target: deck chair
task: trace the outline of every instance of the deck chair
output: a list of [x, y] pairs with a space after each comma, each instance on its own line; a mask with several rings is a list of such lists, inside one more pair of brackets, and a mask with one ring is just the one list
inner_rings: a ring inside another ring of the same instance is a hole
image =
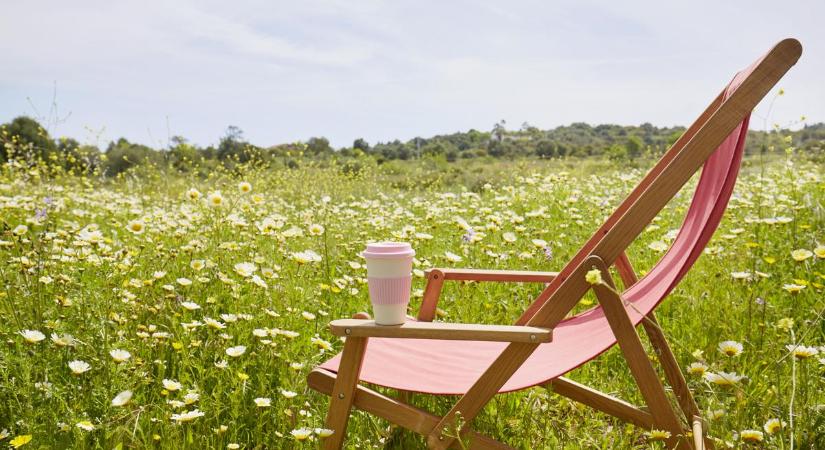
[[[429, 448], [442, 449], [456, 445], [457, 414], [465, 425], [459, 432], [475, 449], [511, 448], [472, 429], [472, 420], [496, 394], [541, 386], [641, 428], [670, 431], [669, 448], [690, 449], [712, 448], [707, 429], [678, 364], [656, 320], [654, 310], [689, 270], [718, 226], [734, 186], [742, 156], [750, 111], [797, 61], [803, 48], [796, 39], [785, 39], [734, 78], [656, 164], [615, 211], [559, 273], [456, 269], [430, 269], [418, 318], [399, 326], [377, 326], [370, 320], [342, 319], [330, 323], [333, 334], [346, 337], [343, 352], [314, 369], [308, 376], [308, 386], [332, 397], [325, 425], [335, 433], [324, 441], [327, 449], [342, 447], [350, 411], [353, 406], [425, 436]], [[513, 326], [432, 323], [443, 282], [449, 280], [549, 283]], [[643, 277], [637, 278], [624, 251], [700, 167], [704, 167], [678, 236], [657, 264]], [[596, 358], [617, 342], [647, 407], [639, 407], [564, 377], [566, 373]], [[360, 383], [410, 392], [458, 396], [458, 401], [442, 418], [407, 404], [405, 394], [393, 399]], [[676, 400], [672, 402], [646, 352], [635, 327], [642, 324]], [[574, 316], [570, 313], [591, 288], [598, 300], [598, 306]], [[585, 275], [596, 268], [605, 282], [591, 285]], [[609, 269], [612, 265], [626, 288], [619, 294]]]

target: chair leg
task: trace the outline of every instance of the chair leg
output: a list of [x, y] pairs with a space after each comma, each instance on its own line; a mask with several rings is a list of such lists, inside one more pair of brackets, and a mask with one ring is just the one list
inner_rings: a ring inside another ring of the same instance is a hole
[[670, 440], [679, 449], [688, 449], [692, 446], [685, 440], [685, 431], [676, 413], [673, 409], [667, 397], [665, 390], [642, 345], [640, 338], [625, 309], [621, 297], [616, 293], [607, 267], [599, 267], [607, 285], [594, 285], [594, 291], [605, 312], [606, 317], [622, 351], [633, 376], [653, 417], [655, 427], [670, 432], [672, 436]]
[[707, 435], [708, 428], [708, 424], [702, 417], [694, 416], [692, 420], [693, 441], [694, 449], [697, 450], [715, 450], [716, 447], [714, 441]]
[[325, 424], [326, 428], [333, 430], [333, 434], [325, 439], [324, 446], [325, 450], [333, 450], [342, 448], [346, 433], [346, 429], [357, 386], [363, 359], [366, 350], [367, 338], [357, 337], [348, 337], [345, 343], [337, 377], [330, 398], [330, 405]]
[[666, 377], [676, 396], [680, 406], [687, 418], [701, 417], [699, 409], [686, 382], [685, 378], [671, 349], [667, 342], [655, 315], [651, 312], [643, 321], [642, 323], [651, 344], [657, 353]]
[[702, 418], [701, 413], [689, 388], [683, 373], [670, 347], [654, 314], [651, 312], [642, 322], [647, 335], [658, 356], [667, 380], [672, 389], [685, 416], [692, 424], [694, 439], [694, 448], [698, 450], [711, 450], [716, 447], [707, 435], [708, 429], [707, 424]]
[[[670, 348], [658, 322], [653, 312], [650, 312], [642, 322], [650, 342], [656, 351], [658, 355], [667, 379], [677, 397], [680, 407], [688, 419], [692, 419], [694, 431], [694, 445], [695, 449], [713, 448], [712, 442], [707, 439], [707, 428], [701, 418], [698, 407], [688, 387], [683, 374], [673, 353]], [[638, 278], [626, 254], [624, 251], [614, 263], [626, 288], [636, 283]], [[696, 437], [697, 427], [696, 418], [700, 419], [698, 424], [699, 438]]]

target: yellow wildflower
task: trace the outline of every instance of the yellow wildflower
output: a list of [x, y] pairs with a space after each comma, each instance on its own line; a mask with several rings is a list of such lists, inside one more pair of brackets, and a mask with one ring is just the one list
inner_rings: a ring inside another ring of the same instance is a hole
[[601, 271], [595, 268], [594, 268], [587, 272], [585, 278], [588, 283], [592, 285], [598, 285], [604, 282], [602, 278]]
[[28, 443], [32, 440], [33, 436], [31, 435], [18, 435], [9, 442], [9, 443], [12, 447], [16, 449], [19, 448]]

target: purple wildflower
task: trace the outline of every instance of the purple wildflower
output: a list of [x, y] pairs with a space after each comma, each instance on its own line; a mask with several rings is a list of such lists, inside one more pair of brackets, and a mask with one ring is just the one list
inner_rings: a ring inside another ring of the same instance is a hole
[[468, 228], [467, 232], [462, 236], [462, 240], [467, 243], [472, 242], [473, 237], [475, 236], [475, 232], [472, 228]]
[[50, 206], [54, 203], [52, 198], [47, 196], [43, 199], [44, 207], [36, 210], [35, 215], [35, 219], [39, 221], [46, 219], [48, 215], [48, 210]]

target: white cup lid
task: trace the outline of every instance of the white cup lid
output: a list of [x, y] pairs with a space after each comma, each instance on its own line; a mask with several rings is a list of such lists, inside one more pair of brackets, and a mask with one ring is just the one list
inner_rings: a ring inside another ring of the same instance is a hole
[[367, 244], [366, 250], [361, 255], [366, 258], [390, 258], [411, 257], [415, 255], [415, 252], [409, 243], [399, 242], [380, 242]]

